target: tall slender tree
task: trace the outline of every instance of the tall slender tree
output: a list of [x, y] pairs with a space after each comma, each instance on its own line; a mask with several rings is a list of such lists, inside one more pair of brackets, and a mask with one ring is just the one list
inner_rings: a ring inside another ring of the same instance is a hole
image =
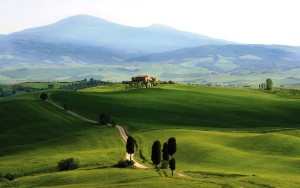
[[176, 139], [173, 137], [172, 137], [168, 139], [168, 152], [170, 156], [171, 154], [171, 159], [173, 156], [175, 152], [176, 154]]
[[132, 154], [134, 154], [135, 150], [135, 141], [133, 137], [132, 136], [128, 136], [126, 146], [126, 150], [129, 155], [130, 153], [130, 161], [132, 161]]
[[162, 159], [166, 161], [169, 161], [168, 144], [166, 141], [163, 146], [162, 153]]
[[163, 169], [167, 169], [169, 161], [168, 145], [168, 144], [166, 141], [163, 145], [162, 154], [162, 163], [161, 168]]
[[173, 172], [176, 168], [176, 163], [175, 158], [172, 158], [169, 163], [170, 168], [172, 172], [172, 176], [173, 176]]
[[157, 167], [157, 165], [159, 165], [161, 161], [161, 145], [160, 140], [159, 142], [158, 140], [154, 142], [152, 146], [152, 152], [151, 159], [154, 165]]

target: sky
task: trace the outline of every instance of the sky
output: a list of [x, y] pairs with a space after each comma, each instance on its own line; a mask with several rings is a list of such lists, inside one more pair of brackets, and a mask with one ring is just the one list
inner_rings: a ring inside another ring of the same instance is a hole
[[29, 28], [50, 24], [70, 16], [84, 14], [99, 17], [120, 24], [139, 27], [144, 27], [152, 24], [157, 23], [173, 27], [177, 29], [236, 42], [254, 44], [279, 44], [300, 46], [300, 21], [299, 0], [0, 0], [0, 34], [7, 34]]

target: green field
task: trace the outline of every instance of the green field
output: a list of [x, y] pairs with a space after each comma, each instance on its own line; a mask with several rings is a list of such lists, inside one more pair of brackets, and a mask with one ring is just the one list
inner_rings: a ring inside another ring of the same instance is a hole
[[29, 94], [7, 99], [0, 100], [1, 127], [0, 140], [0, 173], [10, 173], [19, 175], [26, 174], [35, 174], [35, 173], [56, 171], [56, 165], [59, 160], [70, 157], [74, 157], [80, 159], [82, 167], [87, 166], [106, 167], [115, 164], [118, 160], [122, 159], [124, 144], [119, 136], [118, 132], [113, 128], [105, 127], [85, 122], [74, 117], [46, 102], [37, 100], [37, 94]]
[[182, 85], [164, 85], [160, 87], [148, 89], [134, 89], [132, 90], [108, 93], [96, 92], [96, 89], [91, 92], [60, 92], [51, 94], [51, 98], [61, 104], [67, 104], [70, 109], [92, 119], [97, 120], [100, 113], [105, 112], [111, 113], [112, 117], [119, 123], [124, 125], [130, 132], [134, 131], [169, 128], [181, 128], [204, 129], [209, 130], [213, 129], [234, 130], [254, 130], [292, 128], [300, 128], [300, 101], [297, 99], [289, 99], [259, 91], [240, 89], [213, 88], [196, 86]]
[[[163, 85], [156, 88], [124, 90], [123, 84], [113, 86], [102, 86], [77, 92], [63, 91], [54, 91], [49, 98], [62, 105], [66, 104], [70, 110], [91, 119], [96, 120], [101, 112], [109, 112], [115, 120], [137, 139], [139, 147], [136, 158], [151, 168], [149, 170], [131, 169], [119, 169], [112, 166], [124, 157], [125, 146], [116, 128], [102, 126], [80, 120], [46, 102], [40, 101], [38, 97], [39, 93], [33, 93], [0, 100], [1, 129], [0, 138], [0, 174], [10, 173], [22, 176], [10, 182], [5, 179], [0, 179], [0, 187], [48, 187], [52, 186], [67, 187], [183, 187], [217, 187], [221, 188], [240, 187], [266, 188], [277, 187], [299, 187], [300, 165], [300, 125], [300, 100], [253, 90], [200, 87], [189, 85]], [[151, 146], [154, 140], [160, 140], [162, 144], [171, 136], [176, 137], [177, 145], [175, 177], [171, 177], [170, 170], [156, 170], [151, 164]], [[63, 172], [56, 172], [56, 162], [69, 157], [76, 157], [82, 162], [78, 170]]]
[[79, 91], [82, 92], [114, 92], [121, 91], [125, 90], [126, 86], [123, 84], [113, 84], [109, 85], [106, 85], [94, 87], [88, 88], [81, 90]]

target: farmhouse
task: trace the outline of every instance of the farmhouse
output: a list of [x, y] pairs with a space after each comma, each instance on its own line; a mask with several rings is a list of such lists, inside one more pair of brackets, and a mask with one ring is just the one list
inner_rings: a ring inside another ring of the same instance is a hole
[[149, 76], [150, 75], [137, 75], [139, 76], [132, 77], [132, 81], [135, 82], [145, 81], [148, 82], [157, 81], [157, 78]]

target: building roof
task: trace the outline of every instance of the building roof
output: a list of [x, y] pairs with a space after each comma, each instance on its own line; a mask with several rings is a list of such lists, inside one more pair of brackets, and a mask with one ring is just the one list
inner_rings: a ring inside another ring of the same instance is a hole
[[137, 77], [151, 77], [148, 75], [136, 75], [138, 76], [134, 76]]

